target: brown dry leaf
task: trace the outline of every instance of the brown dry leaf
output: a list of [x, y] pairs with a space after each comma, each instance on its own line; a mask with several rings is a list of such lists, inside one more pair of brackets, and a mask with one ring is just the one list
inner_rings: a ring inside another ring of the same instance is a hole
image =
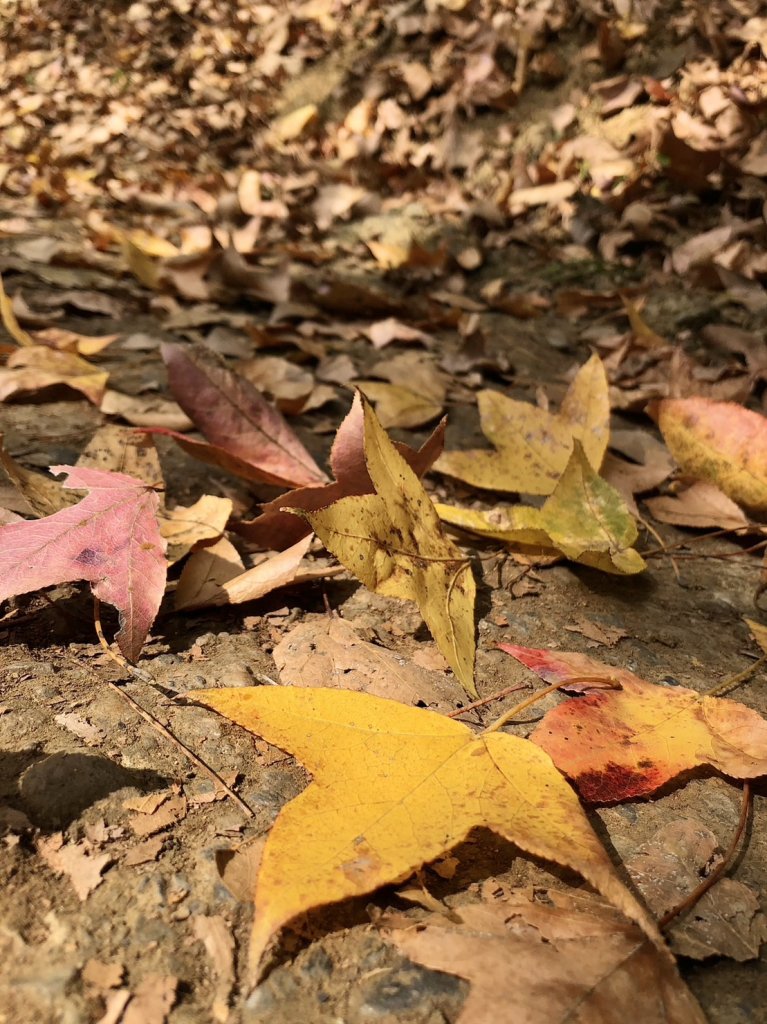
[[89, 895], [102, 882], [104, 869], [114, 861], [109, 853], [95, 854], [90, 843], [85, 840], [77, 843], [65, 843], [62, 832], [46, 837], [41, 837], [36, 844], [37, 851], [52, 871], [58, 875], [66, 875], [80, 900], [85, 901]]
[[17, 510], [24, 512], [32, 511], [38, 517], [48, 516], [67, 506], [76, 504], [80, 497], [78, 493], [62, 487], [61, 483], [46, 475], [29, 470], [17, 463], [6, 450], [2, 435], [0, 435], [0, 465], [16, 490], [22, 497], [26, 506]]
[[231, 927], [221, 915], [207, 916], [198, 914], [192, 917], [191, 922], [195, 938], [202, 942], [211, 961], [216, 982], [211, 1013], [213, 1020], [225, 1024], [229, 1016], [229, 1003], [235, 979], [234, 964], [235, 945]]
[[117, 416], [138, 427], [161, 427], [170, 430], [185, 432], [192, 429], [194, 425], [176, 402], [154, 395], [134, 396], [107, 389], [101, 402], [101, 411], [106, 415]]
[[364, 332], [376, 349], [381, 349], [395, 341], [404, 342], [421, 342], [428, 347], [434, 342], [431, 336], [418, 329], [411, 327], [392, 317], [371, 323]]
[[478, 396], [482, 431], [497, 450], [454, 451], [443, 454], [435, 465], [435, 469], [477, 487], [508, 492], [550, 495], [555, 488], [570, 459], [575, 439], [581, 441], [586, 456], [593, 469], [598, 471], [606, 451], [609, 434], [609, 405], [606, 373], [599, 357], [595, 355], [579, 369], [566, 394], [558, 414], [553, 414], [532, 404], [511, 399], [499, 392], [484, 390]]
[[431, 969], [453, 973], [471, 982], [469, 994], [456, 1024], [487, 1024], [512, 1020], [521, 1024], [551, 1024], [555, 1021], [576, 1024], [620, 1024], [627, 1020], [650, 1024], [706, 1024], [697, 1001], [683, 983], [673, 963], [658, 953], [642, 932], [600, 899], [586, 894], [549, 890], [546, 903], [531, 899], [529, 890], [512, 890], [503, 902], [456, 907], [461, 924], [452, 923], [440, 915], [430, 915], [416, 928], [391, 932], [391, 938], [403, 954]]
[[727, 530], [734, 530], [748, 527], [750, 522], [739, 506], [713, 484], [702, 481], [698, 481], [687, 488], [675, 494], [653, 497], [645, 499], [646, 505], [656, 520], [674, 525], [699, 528], [717, 528]]
[[5, 401], [10, 397], [34, 395], [56, 388], [63, 387], [80, 393], [98, 407], [103, 398], [109, 374], [96, 369], [79, 356], [71, 353], [57, 351], [44, 346], [33, 345], [13, 352], [8, 358], [5, 368], [0, 369], [0, 401]]
[[577, 624], [563, 626], [566, 631], [579, 633], [592, 642], [589, 646], [601, 645], [611, 647], [615, 646], [619, 641], [630, 635], [625, 629], [596, 623], [583, 617]]
[[444, 676], [408, 661], [385, 648], [367, 641], [348, 623], [341, 618], [324, 616], [306, 621], [295, 627], [277, 644], [272, 653], [282, 684], [299, 686], [323, 686], [360, 691], [414, 705], [430, 706], [442, 711], [450, 711], [463, 696]]
[[156, 491], [161, 491], [165, 488], [159, 456], [151, 436], [139, 431], [108, 424], [97, 429], [77, 460], [77, 466], [127, 474], [143, 482]]
[[508, 198], [509, 213], [513, 216], [517, 216], [535, 206], [559, 204], [574, 194], [578, 187], [575, 181], [566, 180], [554, 183], [515, 189]]
[[190, 610], [202, 607], [244, 603], [258, 599], [283, 586], [298, 585], [338, 573], [338, 568], [303, 563], [313, 538], [309, 535], [283, 551], [269, 556], [251, 568], [245, 570], [233, 546], [224, 539], [195, 553], [189, 560], [182, 573], [175, 594], [175, 606], [177, 610]]
[[159, 836], [154, 836], [142, 842], [131, 848], [123, 859], [122, 864], [125, 866], [136, 866], [156, 861], [162, 849], [164, 841], [163, 837]]
[[220, 879], [234, 898], [243, 903], [253, 903], [263, 852], [267, 837], [260, 835], [247, 840], [235, 849], [215, 851], [216, 866]]
[[345, 183], [340, 182], [322, 186], [318, 190], [312, 208], [316, 224], [320, 231], [325, 231], [336, 219], [344, 217], [351, 212], [354, 206], [368, 194], [365, 189]]
[[262, 356], [238, 365], [238, 372], [274, 401], [280, 411], [293, 416], [304, 410], [315, 387], [314, 377], [309, 371], [284, 358], [273, 356]]
[[178, 980], [175, 976], [149, 973], [142, 980], [133, 994], [122, 1018], [121, 1024], [164, 1024], [176, 1000]]
[[[652, 912], [659, 918], [682, 904], [722, 860], [716, 837], [702, 822], [690, 819], [677, 819], [666, 824], [628, 859], [625, 866]], [[715, 883], [695, 904], [693, 912], [682, 915], [672, 922], [668, 931], [671, 949], [678, 955], [700, 960], [713, 956], [726, 956], [742, 962], [758, 958], [761, 944], [767, 939], [767, 919], [760, 910], [757, 896], [752, 890], [736, 880], [724, 877]]]
[[230, 499], [204, 494], [194, 505], [188, 507], [178, 506], [171, 510], [165, 510], [158, 517], [161, 535], [168, 541], [167, 556], [169, 564], [174, 564], [200, 544], [221, 537], [233, 510], [233, 503]]
[[33, 338], [35, 344], [42, 344], [58, 350], [75, 353], [85, 357], [97, 355], [118, 338], [119, 334], [96, 336], [85, 335], [61, 328], [52, 327], [42, 330], [35, 331]]

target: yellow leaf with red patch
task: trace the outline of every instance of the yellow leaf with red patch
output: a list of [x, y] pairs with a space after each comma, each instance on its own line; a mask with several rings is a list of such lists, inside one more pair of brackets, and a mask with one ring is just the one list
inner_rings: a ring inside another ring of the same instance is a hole
[[523, 739], [496, 731], [476, 735], [468, 726], [438, 714], [363, 693], [333, 689], [253, 687], [195, 692], [194, 698], [297, 757], [314, 776], [311, 785], [281, 810], [267, 839], [257, 881], [249, 966], [255, 974], [271, 936], [302, 912], [346, 898], [366, 894], [383, 885], [400, 880], [465, 839], [472, 829], [482, 826], [497, 832], [526, 852], [572, 868], [639, 925], [660, 948], [663, 944], [653, 920], [623, 885], [570, 787], [541, 749]]
[[549, 711], [530, 737], [575, 784], [584, 801], [606, 803], [649, 795], [684, 771], [707, 765], [733, 778], [750, 779], [767, 774], [767, 721], [755, 711], [735, 701], [702, 695], [685, 687], [670, 687], [651, 684], [629, 671], [604, 664], [581, 654], [534, 649], [504, 643], [498, 646], [551, 684], [562, 683], [568, 691], [584, 694]]

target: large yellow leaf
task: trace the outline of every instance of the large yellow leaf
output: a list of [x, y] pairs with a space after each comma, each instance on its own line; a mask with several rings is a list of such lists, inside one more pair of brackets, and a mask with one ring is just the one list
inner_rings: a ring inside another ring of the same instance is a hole
[[558, 414], [554, 414], [528, 403], [511, 399], [498, 392], [486, 390], [479, 393], [478, 400], [482, 431], [496, 449], [448, 452], [442, 455], [435, 465], [437, 470], [474, 486], [500, 491], [547, 495], [552, 493], [570, 458], [574, 439], [581, 441], [588, 461], [595, 470], [599, 470], [609, 440], [609, 409], [608, 386], [604, 366], [595, 354], [578, 372], [568, 390]]
[[328, 549], [370, 589], [382, 595], [416, 602], [440, 649], [466, 691], [476, 696], [473, 672], [475, 649], [474, 618], [475, 584], [471, 568], [461, 551], [444, 535], [436, 511], [423, 486], [387, 436], [366, 398], [362, 397], [364, 413], [364, 445], [366, 466], [377, 493], [342, 498], [325, 508], [314, 511], [293, 510], [307, 519]]
[[555, 549], [574, 561], [611, 573], [634, 574], [646, 568], [644, 560], [632, 546], [637, 537], [637, 527], [620, 494], [609, 484], [598, 476], [591, 467], [577, 440], [567, 466], [554, 491], [540, 509], [522, 506], [500, 507], [489, 512], [457, 508], [441, 504], [435, 506], [442, 521], [467, 531], [511, 545], [531, 546]]
[[476, 736], [468, 726], [440, 715], [367, 694], [343, 690], [252, 687], [195, 692], [194, 698], [297, 757], [313, 775], [313, 784], [281, 810], [266, 841], [255, 894], [255, 916], [250, 953], [250, 969], [255, 972], [270, 938], [296, 915], [322, 905], [370, 892], [382, 885], [400, 880], [463, 840], [474, 827], [488, 827], [529, 853], [574, 869], [643, 929], [660, 948], [664, 946], [653, 920], [622, 883], [572, 791], [544, 752], [528, 741], [496, 731]]

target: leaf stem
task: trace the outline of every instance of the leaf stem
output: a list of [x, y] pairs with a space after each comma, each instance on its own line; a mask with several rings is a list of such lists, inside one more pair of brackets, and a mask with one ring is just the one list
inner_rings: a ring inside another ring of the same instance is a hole
[[719, 683], [708, 689], [703, 692], [702, 696], [706, 696], [719, 697], [740, 685], [742, 683], [746, 681], [761, 668], [767, 664], [767, 653], [764, 653], [759, 659], [737, 674], [727, 677]]
[[510, 686], [487, 697], [479, 699], [446, 715], [445, 717], [454, 718], [469, 712], [523, 689], [529, 688], [530, 683], [525, 683], [520, 685]]
[[612, 689], [620, 689], [621, 685], [616, 678], [601, 676], [585, 675], [581, 676], [573, 676], [545, 688], [519, 703], [503, 714], [480, 733], [484, 735], [499, 730], [519, 713], [548, 695], [565, 687], [577, 683], [600, 683]]
[[679, 904], [662, 916], [658, 922], [658, 926], [662, 929], [666, 927], [681, 914], [692, 908], [701, 898], [722, 876], [731, 864], [744, 831], [749, 815], [751, 792], [749, 782], [745, 781], [743, 785], [743, 793], [740, 814], [735, 833], [729, 847], [722, 860], [702, 882]]

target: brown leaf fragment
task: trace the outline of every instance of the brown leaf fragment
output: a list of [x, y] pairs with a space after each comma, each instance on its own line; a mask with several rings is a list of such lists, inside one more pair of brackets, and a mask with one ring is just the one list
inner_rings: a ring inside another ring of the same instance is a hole
[[182, 793], [176, 793], [164, 801], [162, 805], [151, 813], [138, 815], [131, 819], [129, 823], [132, 830], [135, 835], [143, 838], [164, 830], [184, 818], [187, 812], [187, 799]]
[[67, 876], [80, 900], [85, 901], [90, 893], [103, 881], [102, 873], [113, 860], [110, 854], [93, 854], [91, 844], [85, 841], [65, 844], [62, 833], [56, 833], [50, 836], [39, 839], [37, 843], [37, 851], [55, 874]]
[[107, 424], [97, 429], [77, 460], [77, 466], [99, 469], [111, 472], [121, 472], [142, 481], [150, 487], [156, 490], [165, 488], [159, 456], [151, 436], [142, 432], [119, 426]]
[[699, 528], [716, 528], [731, 530], [747, 527], [750, 521], [736, 503], [713, 484], [703, 481], [697, 481], [687, 488], [674, 495], [666, 495], [644, 499], [645, 503], [655, 520], [680, 526]]
[[225, 1024], [229, 1016], [229, 1002], [235, 978], [234, 969], [234, 955], [235, 945], [231, 927], [221, 915], [210, 916], [195, 915], [191, 921], [195, 938], [202, 942], [211, 961], [216, 979], [215, 991], [211, 1012], [213, 1019], [221, 1024]]
[[580, 893], [549, 891], [546, 903], [531, 900], [528, 890], [511, 890], [507, 899], [493, 904], [474, 904], [457, 908], [462, 923], [454, 924], [439, 915], [431, 915], [420, 929], [396, 930], [390, 934], [397, 947], [410, 958], [434, 970], [450, 972], [468, 980], [472, 987], [456, 1024], [486, 1024], [503, 1021], [536, 1024], [568, 1021], [574, 1024], [616, 1024], [628, 1020], [651, 1024], [706, 1024], [697, 1001], [683, 983], [673, 963], [657, 951], [638, 928], [598, 898]]
[[443, 711], [450, 710], [462, 695], [445, 677], [409, 662], [385, 648], [367, 641], [344, 619], [323, 617], [302, 622], [292, 629], [274, 649], [273, 656], [282, 684], [300, 686], [322, 686], [361, 691], [409, 704], [430, 706]]
[[164, 1024], [176, 1000], [178, 980], [175, 976], [150, 973], [145, 976], [132, 996], [122, 1019], [122, 1024]]
[[215, 857], [217, 871], [222, 882], [234, 898], [243, 903], [250, 903], [254, 901], [257, 884], [257, 880], [267, 836], [261, 835], [245, 841], [238, 848], [217, 850]]
[[163, 837], [159, 836], [154, 836], [138, 844], [130, 850], [128, 852], [122, 861], [123, 866], [136, 866], [156, 861], [162, 849], [164, 841]]
[[[725, 877], [716, 882], [689, 911], [672, 922], [667, 933], [672, 950], [679, 955], [701, 960], [711, 956], [726, 956], [742, 962], [758, 958], [761, 945], [767, 938], [767, 917], [762, 913], [756, 894], [741, 882]], [[665, 825], [626, 861], [626, 868], [654, 914], [659, 917], [683, 903], [686, 898], [722, 860], [716, 837], [701, 821], [690, 819], [678, 819]]]
[[171, 430], [184, 432], [193, 428], [193, 423], [177, 403], [154, 395], [132, 396], [107, 388], [101, 403], [101, 411], [107, 415], [119, 417], [137, 427], [161, 427]]
[[57, 351], [43, 345], [21, 348], [13, 352], [8, 358], [5, 368], [0, 369], [0, 402], [10, 398], [34, 395], [45, 397], [55, 389], [64, 388], [81, 393], [96, 406], [101, 405], [109, 373], [98, 370], [79, 356], [71, 353]]
[[123, 965], [116, 963], [109, 964], [95, 959], [89, 959], [85, 964], [81, 972], [81, 978], [86, 985], [99, 991], [103, 991], [116, 988], [121, 984], [125, 971]]

